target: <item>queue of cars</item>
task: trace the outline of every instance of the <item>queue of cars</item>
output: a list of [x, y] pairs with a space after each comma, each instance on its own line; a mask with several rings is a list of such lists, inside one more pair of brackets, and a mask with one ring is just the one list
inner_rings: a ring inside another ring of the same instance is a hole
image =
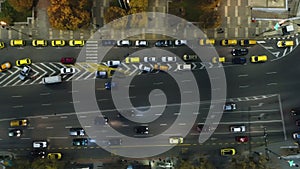
[[[36, 39], [38, 40], [32, 40], [32, 41], [31, 45], [35, 47], [44, 47], [48, 46], [48, 41], [40, 39]], [[19, 47], [26, 46], [26, 41], [24, 40], [19, 39], [15, 40], [10, 40], [10, 46], [15, 47]], [[73, 39], [75, 40], [69, 40], [69, 46], [74, 47], [80, 47], [84, 46], [85, 42], [84, 40], [77, 40]], [[51, 40], [51, 46], [56, 47], [62, 47], [66, 45], [66, 41], [64, 40]], [[2, 43], [2, 49], [5, 45], [4, 42], [0, 42]]]

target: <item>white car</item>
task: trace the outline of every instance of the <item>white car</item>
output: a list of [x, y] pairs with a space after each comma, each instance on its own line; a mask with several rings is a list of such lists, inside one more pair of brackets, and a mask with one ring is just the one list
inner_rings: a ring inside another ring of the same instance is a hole
[[176, 57], [167, 56], [163, 56], [161, 59], [162, 62], [176, 62]]
[[144, 57], [144, 62], [156, 62], [156, 58], [154, 57]]
[[169, 143], [172, 144], [182, 144], [183, 142], [183, 137], [170, 137], [169, 139]]
[[141, 64], [140, 66], [139, 64], [139, 69], [144, 72], [151, 72], [152, 70], [152, 68], [147, 66], [145, 66]]
[[175, 40], [175, 46], [178, 46], [187, 45], [187, 40]]
[[26, 79], [26, 78], [29, 74], [30, 70], [31, 72], [31, 67], [27, 66], [24, 66], [22, 70], [19, 75], [19, 77], [22, 81]]
[[242, 125], [243, 126], [232, 126], [230, 127], [230, 131], [233, 133], [239, 133], [247, 131], [246, 130], [246, 126]]
[[117, 60], [112, 60], [108, 61], [105, 63], [104, 64], [109, 67], [116, 67], [120, 65], [121, 63], [121, 61]]
[[192, 68], [191, 64], [178, 64], [177, 67], [178, 70], [192, 70]]
[[76, 70], [75, 68], [61, 68], [60, 72], [62, 73], [60, 74], [73, 74], [77, 71]]
[[140, 47], [147, 47], [148, 46], [148, 42], [145, 40], [139, 40], [135, 41], [135, 46]]
[[117, 40], [117, 45], [118, 47], [131, 46], [132, 44], [133, 43], [129, 40], [119, 40], [118, 42]]
[[39, 148], [39, 149], [43, 148], [47, 148], [48, 144], [47, 146], [47, 141], [33, 141], [33, 148]]

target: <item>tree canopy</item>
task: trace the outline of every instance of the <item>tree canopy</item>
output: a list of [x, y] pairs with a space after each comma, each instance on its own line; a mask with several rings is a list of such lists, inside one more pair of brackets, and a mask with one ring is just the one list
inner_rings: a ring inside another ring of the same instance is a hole
[[33, 0], [8, 0], [8, 3], [18, 12], [25, 12], [31, 9], [33, 5]]

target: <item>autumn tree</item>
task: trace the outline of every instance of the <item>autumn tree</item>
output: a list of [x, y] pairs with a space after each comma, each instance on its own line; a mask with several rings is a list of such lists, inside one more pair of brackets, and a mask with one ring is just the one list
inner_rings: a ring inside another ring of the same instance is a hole
[[267, 166], [267, 161], [265, 156], [261, 155], [257, 155], [253, 156], [236, 156], [232, 158], [231, 162], [228, 167], [228, 169], [269, 169], [271, 168]]
[[137, 8], [138, 10], [138, 12], [146, 11], [148, 7], [148, 0], [133, 0], [135, 1], [130, 1], [130, 4], [129, 5], [131, 9], [133, 8]]
[[18, 12], [25, 12], [31, 9], [33, 5], [33, 0], [8, 0], [8, 3]]
[[[108, 8], [104, 17], [105, 24], [106, 23], [108, 23], [112, 21], [120, 18], [126, 15], [126, 11], [124, 9], [114, 6], [112, 6]], [[113, 26], [117, 28], [124, 28], [126, 26], [127, 22], [127, 18], [122, 18], [124, 19], [118, 20], [118, 22], [113, 22], [115, 23], [111, 26]]]
[[130, 23], [131, 28], [142, 28], [146, 27], [146, 26], [148, 22], [148, 17], [146, 13], [144, 12], [140, 13], [138, 13], [131, 16]]

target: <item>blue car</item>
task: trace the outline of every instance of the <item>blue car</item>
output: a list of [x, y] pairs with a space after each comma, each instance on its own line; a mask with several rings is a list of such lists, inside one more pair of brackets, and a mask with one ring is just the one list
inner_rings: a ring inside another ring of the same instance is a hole
[[226, 102], [223, 108], [224, 111], [231, 111], [236, 110], [236, 104], [232, 102], [228, 102], [227, 104]]
[[106, 82], [105, 85], [105, 89], [110, 90], [110, 89], [115, 87], [116, 85], [116, 83], [112, 82]]
[[300, 139], [300, 133], [298, 132], [294, 132], [293, 135], [293, 139], [298, 139], [296, 140]]
[[244, 57], [235, 57], [232, 59], [232, 63], [235, 64], [245, 64], [246, 62], [246, 58]]

